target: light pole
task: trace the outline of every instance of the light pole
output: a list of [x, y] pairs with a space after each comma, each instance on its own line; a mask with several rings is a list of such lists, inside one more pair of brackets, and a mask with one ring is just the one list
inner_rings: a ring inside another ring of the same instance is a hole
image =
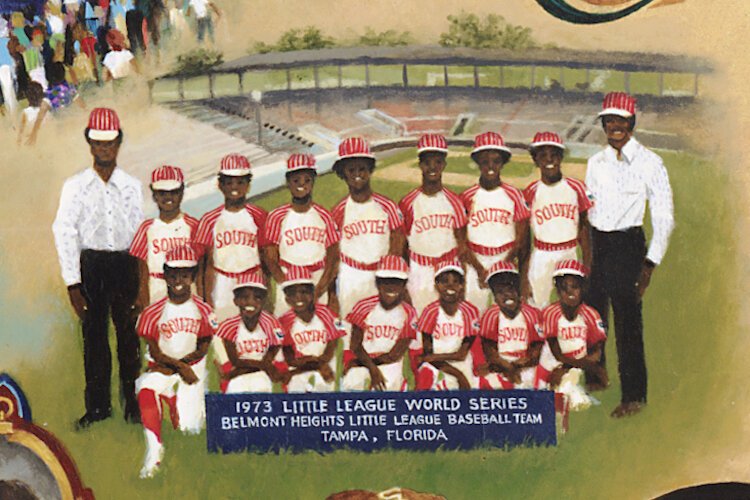
[[261, 110], [262, 92], [258, 90], [253, 90], [250, 94], [251, 99], [254, 103], [255, 107], [255, 118], [257, 125], [257, 141], [260, 146], [264, 145], [263, 144], [262, 139], [262, 133]]

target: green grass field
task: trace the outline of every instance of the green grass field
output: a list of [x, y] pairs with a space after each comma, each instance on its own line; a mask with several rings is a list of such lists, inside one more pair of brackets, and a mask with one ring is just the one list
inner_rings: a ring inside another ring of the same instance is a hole
[[[195, 498], [320, 499], [333, 492], [351, 488], [381, 490], [395, 485], [439, 493], [450, 499], [525, 498], [645, 498], [684, 484], [673, 484], [687, 461], [730, 446], [734, 429], [741, 427], [738, 414], [725, 412], [722, 384], [729, 374], [728, 351], [737, 333], [734, 270], [737, 256], [734, 246], [724, 243], [733, 239], [733, 227], [713, 222], [730, 218], [736, 198], [723, 195], [728, 177], [709, 162], [684, 154], [669, 154], [664, 157], [674, 188], [677, 224], [666, 259], [656, 271], [645, 301], [646, 347], [650, 383], [649, 406], [641, 415], [619, 422], [607, 416], [620, 399], [613, 341], [607, 345], [613, 387], [598, 395], [603, 405], [571, 416], [570, 430], [556, 447], [503, 449], [427, 453], [386, 451], [369, 454], [354, 452], [211, 455], [206, 452], [205, 434], [187, 437], [164, 427], [166, 454], [161, 475], [151, 481], [137, 479], [144, 448], [141, 428], [123, 423], [117, 407], [114, 418], [81, 433], [73, 432], [72, 423], [83, 411], [83, 373], [79, 330], [60, 290], [52, 308], [39, 312], [58, 324], [53, 344], [54, 355], [40, 362], [30, 360], [12, 374], [29, 396], [36, 422], [60, 437], [79, 464], [85, 483], [102, 499], [165, 498]], [[317, 179], [315, 200], [329, 208], [346, 193], [345, 185], [332, 174]], [[397, 200], [414, 186], [406, 183], [374, 181], [375, 189]], [[267, 210], [289, 199], [282, 189], [256, 201]], [[382, 165], [401, 160], [395, 155]]]

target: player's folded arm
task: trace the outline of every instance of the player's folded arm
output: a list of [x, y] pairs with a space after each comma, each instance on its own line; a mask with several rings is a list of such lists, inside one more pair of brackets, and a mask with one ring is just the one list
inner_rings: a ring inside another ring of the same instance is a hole
[[513, 371], [513, 367], [511, 363], [500, 357], [496, 341], [489, 338], [483, 337], [481, 338], [482, 344], [482, 348], [485, 358], [489, 365], [490, 370], [494, 372], [509, 373]]
[[412, 340], [408, 338], [399, 338], [390, 351], [380, 355], [373, 359], [373, 362], [377, 365], [394, 363], [402, 359]]
[[196, 350], [188, 354], [180, 360], [184, 363], [191, 364], [200, 360], [205, 357], [208, 352], [209, 347], [211, 343], [211, 336], [207, 336], [203, 337], [198, 337], [197, 342]]
[[265, 366], [262, 360], [258, 361], [259, 360], [244, 359], [240, 358], [236, 349], [236, 344], [232, 341], [226, 339], [222, 339], [227, 355], [232, 366], [236, 369], [238, 369], [235, 375], [247, 373], [253, 373], [259, 371], [264, 370]]

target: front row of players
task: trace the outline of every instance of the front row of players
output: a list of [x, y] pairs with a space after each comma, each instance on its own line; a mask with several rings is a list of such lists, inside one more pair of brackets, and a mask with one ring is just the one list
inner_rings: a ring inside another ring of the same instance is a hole
[[[343, 360], [343, 376], [338, 381], [336, 357], [338, 341], [346, 332], [331, 309], [315, 300], [315, 283], [309, 268], [289, 265], [281, 286], [289, 310], [277, 319], [263, 309], [269, 294], [261, 271], [244, 274], [233, 287], [234, 303], [240, 313], [218, 324], [210, 306], [191, 291], [198, 271], [198, 256], [190, 246], [178, 246], [167, 253], [163, 271], [168, 295], [144, 309], [137, 328], [148, 346], [148, 369], [136, 382], [147, 447], [141, 477], [151, 477], [158, 469], [164, 452], [161, 437], [162, 401], [169, 409], [173, 427], [188, 433], [200, 432], [205, 420], [206, 355], [213, 336], [222, 340], [231, 366], [224, 372], [225, 392], [271, 392], [276, 382], [289, 392], [326, 392], [335, 390], [337, 381], [342, 390], [406, 390], [408, 383], [404, 374], [411, 368], [416, 390], [436, 390], [482, 388], [551, 388], [566, 392], [573, 405], [591, 404], [579, 381], [584, 371], [599, 377], [607, 377], [598, 363], [606, 336], [597, 312], [582, 302], [588, 270], [576, 260], [559, 261], [553, 274], [559, 300], [541, 311], [521, 302], [519, 273], [514, 265], [501, 260], [489, 269], [486, 280], [496, 303], [481, 316], [477, 307], [465, 300], [465, 270], [457, 260], [444, 260], [435, 267], [434, 282], [439, 299], [426, 307], [418, 319], [416, 310], [404, 300], [409, 267], [400, 256], [381, 257], [374, 275], [377, 295], [359, 301], [345, 319], [352, 325], [350, 350]], [[283, 351], [284, 365], [273, 362], [279, 350]]]

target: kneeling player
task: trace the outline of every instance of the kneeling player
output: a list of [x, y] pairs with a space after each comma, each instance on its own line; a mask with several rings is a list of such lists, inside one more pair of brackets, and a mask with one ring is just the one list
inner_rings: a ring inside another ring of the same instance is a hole
[[465, 273], [459, 261], [445, 261], [438, 265], [435, 274], [435, 286], [439, 296], [438, 300], [428, 305], [420, 316], [417, 327], [422, 336], [423, 354], [416, 359], [421, 363], [416, 373], [417, 390], [432, 390], [467, 389], [477, 386], [470, 349], [479, 328], [479, 312], [476, 306], [464, 300]]
[[558, 263], [553, 274], [559, 301], [552, 304], [543, 310], [543, 334], [556, 361], [553, 367], [543, 366], [547, 364], [541, 362], [536, 373], [539, 379], [553, 389], [566, 395], [572, 411], [589, 407], [592, 401], [580, 384], [581, 376], [584, 372], [607, 383], [607, 374], [599, 363], [606, 339], [606, 334], [600, 316], [596, 310], [581, 302], [586, 284], [587, 269], [577, 260], [563, 260]]
[[267, 296], [267, 289], [261, 272], [257, 271], [241, 276], [234, 288], [234, 303], [239, 309], [240, 314], [222, 322], [217, 333], [222, 340], [232, 366], [226, 377], [228, 381], [225, 392], [230, 393], [252, 392], [257, 393], [270, 393], [273, 389], [273, 382], [282, 380], [273, 363], [274, 358], [281, 347], [283, 336], [281, 325], [276, 318], [262, 309]]
[[533, 387], [535, 372], [543, 342], [540, 330], [540, 312], [536, 309], [520, 302], [520, 282], [518, 270], [512, 263], [501, 261], [491, 267], [488, 273], [488, 283], [494, 297], [495, 305], [491, 306], [482, 317], [480, 331], [483, 352], [487, 363], [486, 370], [490, 373], [485, 377], [480, 378], [480, 387], [499, 389], [529, 389]]
[[346, 334], [339, 325], [335, 315], [327, 306], [314, 301], [315, 288], [312, 274], [307, 267], [288, 266], [282, 287], [287, 304], [291, 309], [279, 318], [284, 333], [283, 352], [289, 371], [286, 376], [288, 392], [329, 392], [334, 390], [336, 375], [336, 363], [334, 357], [339, 338]]
[[342, 383], [343, 389], [347, 391], [360, 391], [368, 389], [377, 390], [398, 391], [405, 388], [405, 381], [403, 377], [403, 357], [412, 339], [416, 338], [416, 310], [403, 300], [409, 269], [402, 257], [389, 255], [381, 258], [375, 273], [375, 283], [379, 294], [359, 301], [347, 317], [347, 321], [352, 324], [351, 348], [356, 357], [347, 364]]
[[205, 420], [204, 396], [206, 367], [205, 358], [212, 337], [218, 326], [211, 307], [190, 291], [196, 276], [198, 260], [196, 253], [189, 247], [177, 247], [167, 254], [164, 269], [164, 275], [167, 286], [167, 296], [145, 309], [138, 321], [138, 333], [147, 342], [149, 363], [148, 370], [137, 379], [136, 386], [146, 439], [147, 449], [143, 467], [140, 474], [143, 478], [153, 476], [158, 470], [163, 452], [161, 440], [161, 399], [165, 400], [170, 407], [173, 425], [188, 433], [198, 433], [203, 428]]

